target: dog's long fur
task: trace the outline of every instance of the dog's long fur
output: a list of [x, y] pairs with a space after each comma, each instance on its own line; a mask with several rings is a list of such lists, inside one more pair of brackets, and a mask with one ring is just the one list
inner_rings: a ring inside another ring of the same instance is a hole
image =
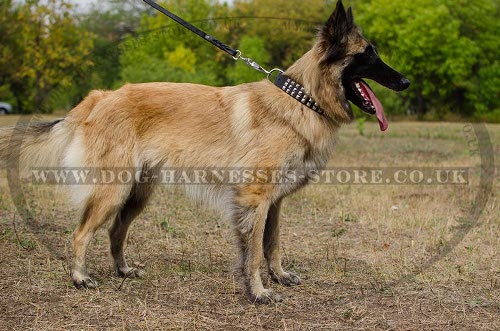
[[[129, 84], [116, 91], [93, 91], [61, 121], [27, 128], [21, 150], [21, 163], [32, 165], [57, 165], [69, 167], [128, 167], [133, 168], [180, 167], [244, 167], [255, 168], [322, 169], [332, 155], [337, 129], [352, 120], [341, 77], [353, 54], [362, 53], [368, 44], [354, 25], [346, 29], [346, 21], [353, 20], [350, 11], [345, 12], [341, 2], [323, 30], [313, 48], [287, 70], [286, 74], [303, 84], [326, 112], [327, 116], [320, 116], [281, 91], [267, 80], [231, 87], [220, 88], [189, 84], [159, 83]], [[263, 255], [266, 259], [272, 278], [284, 285], [295, 285], [301, 282], [295, 274], [284, 271], [281, 265], [279, 238], [279, 212], [282, 198], [306, 184], [305, 180], [299, 183], [286, 185], [254, 184], [231, 186], [207, 186], [188, 189], [193, 197], [204, 200], [222, 212], [233, 223], [241, 254], [241, 270], [250, 300], [260, 302], [278, 301], [280, 296], [263, 287], [259, 271]], [[93, 287], [97, 285], [89, 276], [85, 264], [87, 246], [96, 230], [108, 221], [113, 221], [109, 231], [112, 255], [118, 275], [139, 276], [141, 272], [128, 266], [122, 252], [129, 225], [144, 207], [153, 190], [154, 183], [137, 183], [127, 185], [101, 185], [75, 190], [74, 198], [83, 208], [80, 223], [74, 233], [72, 279], [77, 286]], [[14, 129], [1, 129], [0, 134], [0, 154], [4, 160], [9, 157], [8, 145]]]

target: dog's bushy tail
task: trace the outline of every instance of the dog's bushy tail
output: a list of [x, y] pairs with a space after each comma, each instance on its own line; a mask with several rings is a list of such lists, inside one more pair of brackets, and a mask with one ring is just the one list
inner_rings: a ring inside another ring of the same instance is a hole
[[23, 173], [31, 168], [41, 168], [58, 167], [64, 164], [64, 160], [78, 129], [78, 127], [86, 119], [96, 106], [110, 92], [102, 91], [92, 91], [83, 101], [72, 110], [68, 114], [65, 118], [49, 122], [44, 122], [23, 124], [12, 127], [0, 127], [0, 168], [16, 166]]
[[61, 119], [52, 122], [34, 123], [24, 124], [13, 127], [0, 128], [0, 165], [4, 167], [17, 166], [19, 170], [24, 171], [34, 167], [59, 167], [64, 156], [65, 148], [72, 138], [72, 131], [65, 121]]

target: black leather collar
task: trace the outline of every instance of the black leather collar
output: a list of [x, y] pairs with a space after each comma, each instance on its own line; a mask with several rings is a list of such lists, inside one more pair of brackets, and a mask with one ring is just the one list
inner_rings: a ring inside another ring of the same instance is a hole
[[274, 82], [275, 85], [290, 96], [312, 110], [321, 115], [326, 117], [325, 113], [314, 99], [314, 98], [307, 93], [304, 86], [294, 80], [288, 76], [282, 73], [279, 73]]

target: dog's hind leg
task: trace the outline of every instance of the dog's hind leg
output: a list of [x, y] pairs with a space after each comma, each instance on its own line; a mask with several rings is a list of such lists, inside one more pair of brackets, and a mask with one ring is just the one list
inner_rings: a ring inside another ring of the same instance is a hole
[[112, 186], [101, 186], [97, 187], [95, 192], [88, 198], [80, 222], [73, 235], [73, 263], [71, 273], [72, 280], [77, 288], [94, 288], [98, 286], [97, 282], [89, 276], [86, 266], [86, 255], [89, 244], [96, 230], [109, 220], [115, 218], [130, 191], [130, 187], [116, 185]]
[[273, 280], [283, 285], [288, 286], [299, 285], [301, 282], [300, 278], [295, 274], [291, 272], [285, 272], [282, 267], [281, 258], [279, 232], [279, 220], [280, 216], [281, 200], [274, 203], [269, 209], [266, 222], [264, 234], [264, 255], [267, 261], [269, 272]]
[[133, 278], [143, 276], [143, 270], [129, 267], [125, 259], [124, 252], [124, 245], [126, 240], [129, 227], [132, 222], [142, 211], [146, 205], [149, 198], [154, 188], [152, 184], [148, 183], [143, 184], [135, 184], [125, 204], [117, 215], [109, 231], [110, 244], [112, 257], [113, 257], [116, 274], [121, 277], [128, 277]]

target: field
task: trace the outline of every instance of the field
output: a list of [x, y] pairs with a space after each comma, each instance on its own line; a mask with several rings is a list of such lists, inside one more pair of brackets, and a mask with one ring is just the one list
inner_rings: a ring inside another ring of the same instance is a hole
[[[360, 135], [357, 124], [344, 128], [340, 133], [337, 151], [331, 163], [335, 167], [471, 167], [468, 185], [312, 185], [286, 199], [282, 215], [282, 234], [284, 266], [302, 276], [303, 284], [297, 287], [285, 288], [269, 281], [269, 286], [284, 296], [284, 302], [267, 306], [253, 305], [246, 300], [232, 268], [235, 257], [230, 226], [220, 221], [216, 215], [197, 207], [177, 189], [161, 187], [146, 210], [132, 226], [126, 251], [129, 261], [145, 269], [147, 276], [138, 280], [114, 278], [108, 251], [107, 231], [101, 229], [91, 245], [88, 261], [91, 272], [101, 285], [97, 290], [75, 290], [68, 275], [72, 231], [76, 223], [74, 209], [65, 203], [65, 194], [44, 186], [24, 187], [36, 223], [26, 222], [16, 213], [4, 170], [0, 178], [0, 329], [75, 330], [113, 329], [216, 330], [492, 330], [500, 330], [500, 257], [499, 182], [491, 173], [492, 193], [478, 199], [480, 167], [486, 160], [472, 154], [475, 137], [465, 124], [401, 122], [391, 124], [388, 133], [380, 133], [376, 124], [367, 122], [364, 135]], [[500, 125], [487, 125], [495, 156], [499, 155]], [[487, 200], [479, 218], [471, 214], [475, 207]], [[0, 117], [0, 124], [15, 123], [15, 117]]]

